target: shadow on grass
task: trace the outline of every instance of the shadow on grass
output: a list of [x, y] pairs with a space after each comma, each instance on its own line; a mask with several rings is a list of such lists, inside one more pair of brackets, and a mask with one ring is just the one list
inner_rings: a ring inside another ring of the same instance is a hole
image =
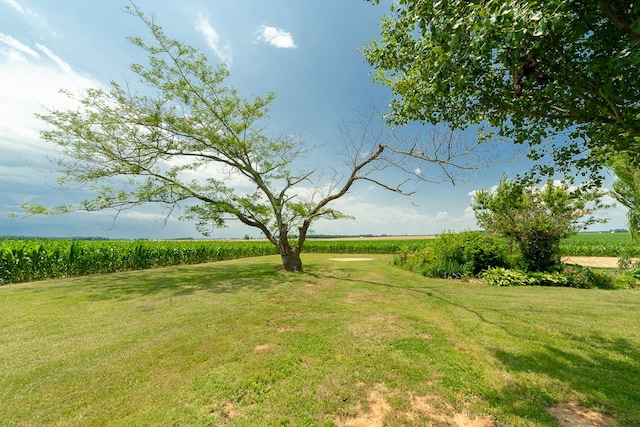
[[180, 296], [189, 295], [199, 291], [205, 291], [218, 294], [233, 293], [243, 290], [262, 290], [282, 281], [283, 272], [277, 268], [279, 264], [257, 263], [246, 263], [210, 264], [204, 264], [166, 268], [84, 278], [82, 280], [88, 283], [82, 286], [91, 293], [90, 300], [127, 299], [142, 295], [149, 295], [163, 293], [168, 293], [172, 296]]
[[[583, 400], [582, 404], [612, 415], [623, 425], [640, 425], [640, 388], [636, 383], [640, 375], [640, 349], [625, 339], [611, 339], [600, 336], [567, 336], [562, 348], [548, 345], [529, 352], [517, 353], [500, 350], [494, 352], [496, 358], [509, 370], [524, 378], [530, 373], [545, 377], [559, 383], [579, 396]], [[512, 410], [515, 415], [527, 415], [527, 410], [534, 411], [536, 406], [550, 406], [556, 403], [548, 391], [550, 386], [529, 383], [525, 379], [499, 390], [495, 390], [493, 395], [487, 396], [493, 403]]]
[[[466, 311], [474, 315], [482, 322], [503, 328], [508, 334], [510, 331], [500, 325], [489, 320], [478, 311], [466, 305], [454, 301], [449, 298], [447, 294], [436, 288], [424, 285], [398, 285], [382, 282], [360, 279], [356, 276], [360, 271], [356, 269], [343, 268], [339, 271], [346, 276], [340, 278], [340, 280], [390, 289], [405, 291], [421, 294], [443, 303]], [[330, 279], [336, 277], [315, 272], [314, 273], [306, 272], [317, 279]], [[446, 279], [430, 279], [433, 280], [448, 280]], [[352, 277], [351, 272], [357, 273]]]

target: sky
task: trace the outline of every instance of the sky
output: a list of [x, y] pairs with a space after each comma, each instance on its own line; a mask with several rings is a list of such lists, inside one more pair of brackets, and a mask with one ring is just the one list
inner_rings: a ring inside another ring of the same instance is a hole
[[[23, 201], [51, 206], [76, 203], [87, 196], [85, 189], [59, 188], [52, 159], [60, 156], [55, 147], [39, 139], [45, 124], [33, 115], [54, 108], [74, 108], [68, 99], [57, 92], [62, 88], [77, 92], [89, 87], [105, 87], [112, 81], [123, 83], [131, 80], [130, 63], [145, 61], [141, 51], [126, 40], [127, 36], [148, 36], [141, 21], [123, 11], [127, 0], [67, 0], [55, 3], [49, 0], [0, 0], [0, 207], [0, 235], [55, 237], [102, 237], [116, 239], [202, 238], [192, 223], [178, 220], [179, 213], [166, 218], [161, 209], [153, 206], [122, 212], [115, 222], [107, 211], [21, 218], [7, 218]], [[373, 71], [360, 53], [365, 44], [379, 36], [379, 20], [390, 9], [385, 1], [378, 7], [364, 0], [181, 0], [137, 0], [135, 5], [154, 18], [168, 36], [190, 44], [206, 55], [213, 66], [224, 62], [232, 72], [228, 82], [246, 96], [276, 93], [268, 124], [270, 130], [303, 134], [306, 147], [318, 147], [306, 161], [339, 169], [341, 164], [340, 125], [368, 108], [373, 100], [384, 110], [389, 97], [388, 89], [373, 81]], [[412, 184], [413, 195], [409, 198], [368, 185], [358, 185], [331, 206], [356, 219], [318, 222], [312, 229], [315, 234], [342, 235], [424, 235], [478, 228], [470, 205], [474, 191], [493, 187], [502, 176], [525, 171], [531, 165], [517, 157], [507, 142], [500, 150], [506, 163], [475, 171], [454, 184], [425, 182]], [[258, 231], [230, 221], [227, 228], [214, 230], [210, 237], [221, 238], [261, 237]], [[624, 228], [626, 211], [619, 206], [599, 213], [610, 220], [607, 224], [593, 226], [592, 231]], [[432, 165], [419, 165], [425, 176], [437, 178]], [[457, 135], [467, 141], [473, 140], [473, 131]], [[388, 177], [391, 181], [404, 179], [400, 175]]]

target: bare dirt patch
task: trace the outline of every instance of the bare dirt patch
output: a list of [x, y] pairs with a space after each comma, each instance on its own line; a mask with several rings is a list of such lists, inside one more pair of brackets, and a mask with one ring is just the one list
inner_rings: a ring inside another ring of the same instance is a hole
[[367, 240], [419, 240], [434, 239], [438, 237], [437, 235], [407, 235], [395, 236], [390, 235], [386, 236], [361, 236], [339, 237], [328, 238], [318, 239], [309, 238], [309, 240], [316, 240], [339, 241]]
[[254, 351], [256, 352], [269, 350], [271, 347], [271, 345], [269, 344], [261, 344], [254, 347]]
[[599, 413], [588, 409], [583, 409], [574, 403], [570, 402], [568, 403], [563, 403], [547, 409], [550, 414], [556, 418], [562, 427], [605, 427], [617, 425], [617, 420], [610, 416]]
[[336, 420], [336, 424], [340, 427], [384, 427], [386, 417], [393, 417], [399, 420], [409, 420], [428, 419], [440, 425], [447, 425], [455, 427], [493, 427], [494, 423], [490, 416], [479, 416], [473, 417], [465, 412], [456, 413], [450, 405], [444, 402], [436, 396], [416, 396], [410, 395], [411, 410], [402, 414], [395, 413], [387, 401], [382, 390], [372, 390], [368, 396], [369, 410], [358, 415], [344, 420]]
[[563, 262], [571, 264], [576, 264], [589, 267], [608, 268], [618, 268], [618, 258], [614, 257], [564, 257], [562, 260]]

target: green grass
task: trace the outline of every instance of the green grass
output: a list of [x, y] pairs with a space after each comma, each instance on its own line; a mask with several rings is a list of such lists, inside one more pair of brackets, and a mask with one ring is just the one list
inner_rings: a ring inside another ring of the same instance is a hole
[[[168, 268], [0, 286], [0, 419], [3, 425], [182, 425], [189, 426], [334, 425], [362, 415], [383, 414], [386, 425], [443, 425], [456, 414], [491, 417], [498, 426], [557, 426], [556, 422], [544, 409], [558, 402], [573, 402], [616, 417], [621, 425], [640, 425], [640, 391], [636, 383], [640, 375], [640, 293], [628, 290], [611, 291], [558, 288], [495, 288], [480, 284], [429, 279], [391, 266], [391, 255], [371, 255], [372, 262], [336, 262], [329, 259], [336, 255], [306, 254], [304, 274], [288, 274], [278, 270], [279, 256], [272, 256]], [[375, 410], [375, 396], [387, 402]]]

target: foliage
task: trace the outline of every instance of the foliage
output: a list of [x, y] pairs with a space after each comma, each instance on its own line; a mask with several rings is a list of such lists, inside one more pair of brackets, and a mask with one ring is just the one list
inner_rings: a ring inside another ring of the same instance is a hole
[[[399, 124], [414, 120], [447, 124], [456, 129], [463, 129], [470, 125], [485, 125], [517, 143], [531, 145], [530, 157], [536, 162], [551, 154], [557, 168], [574, 177], [574, 167], [594, 173], [607, 164], [607, 156], [625, 151], [636, 166], [640, 163], [640, 81], [632, 76], [640, 75], [640, 3], [619, 1], [514, 0], [500, 1], [458, 0], [404, 0], [391, 3], [393, 15], [382, 18], [380, 39], [372, 42], [365, 49], [366, 60], [377, 69], [376, 79], [391, 88], [396, 97], [391, 104], [392, 120]], [[550, 175], [554, 172], [554, 165], [537, 164], [539, 170]]]
[[425, 271], [436, 261], [436, 256], [432, 248], [426, 248], [410, 249], [404, 246], [399, 253], [394, 255], [394, 265], [401, 267], [409, 271], [422, 274]]
[[640, 260], [631, 258], [630, 255], [626, 253], [618, 258], [618, 273], [616, 277], [616, 283], [617, 287], [622, 287], [637, 288], [640, 284]]
[[599, 200], [601, 192], [580, 188], [571, 190], [566, 182], [556, 183], [549, 181], [544, 187], [539, 188], [516, 181], [511, 181], [503, 178], [495, 190], [483, 190], [476, 192], [473, 198], [472, 205], [479, 225], [490, 233], [502, 236], [518, 245], [526, 271], [549, 271], [560, 263], [560, 241], [576, 233], [583, 228], [604, 220], [596, 218], [592, 215], [595, 209], [603, 206]]
[[613, 183], [610, 193], [615, 199], [628, 209], [627, 214], [627, 222], [629, 230], [633, 239], [640, 239], [640, 167], [630, 161], [629, 155], [625, 154], [618, 154], [612, 158], [609, 164], [610, 169], [615, 173], [616, 179]]
[[404, 251], [395, 257], [395, 264], [414, 272], [419, 272], [428, 277], [455, 278], [468, 277], [475, 277], [482, 271], [492, 266], [498, 267], [507, 265], [507, 250], [504, 242], [480, 232], [474, 231], [466, 231], [458, 233], [448, 232], [441, 235], [427, 248], [416, 250]]
[[636, 271], [632, 272], [623, 272], [615, 276], [614, 283], [615, 288], [625, 289], [626, 288], [635, 289], [640, 287], [640, 271]]
[[517, 270], [502, 268], [490, 268], [483, 272], [481, 276], [490, 286], [552, 286], [569, 287], [587, 289], [595, 288], [608, 289], [612, 289], [616, 287], [616, 277], [610, 274], [594, 272], [589, 268], [577, 265], [563, 265], [561, 270], [550, 272], [526, 272], [521, 270]]
[[509, 269], [501, 267], [491, 267], [484, 271], [481, 276], [486, 282], [488, 284], [492, 286], [530, 286], [535, 284], [535, 280], [524, 272], [522, 271]]
[[387, 187], [372, 176], [390, 165], [381, 159], [386, 147], [363, 136], [346, 151], [348, 170], [336, 172], [333, 180], [326, 181], [318, 170], [297, 171], [294, 163], [308, 153], [301, 138], [290, 133], [271, 135], [262, 123], [274, 98], [273, 93], [246, 99], [234, 88], [224, 85], [230, 71], [224, 64], [214, 68], [196, 49], [164, 34], [160, 26], [133, 4], [127, 10], [142, 21], [151, 33], [152, 41], [148, 43], [140, 37], [130, 37], [128, 41], [148, 54], [148, 65], [134, 64], [130, 68], [138, 76], [141, 89], [112, 82], [108, 88], [91, 88], [78, 95], [67, 93], [79, 106], [66, 111], [54, 110], [38, 116], [51, 126], [41, 134], [43, 139], [60, 147], [65, 155], [56, 162], [62, 173], [61, 183], [88, 184], [95, 196], [76, 206], [47, 207], [31, 204], [22, 205], [26, 214], [57, 214], [77, 210], [93, 211], [114, 208], [116, 218], [120, 211], [149, 203], [162, 205], [167, 215], [184, 207], [183, 219], [193, 221], [205, 236], [211, 228], [224, 227], [227, 221], [234, 220], [258, 229], [280, 251], [283, 267], [288, 271], [302, 270], [300, 254], [312, 223], [320, 219], [335, 220], [349, 217], [328, 205], [348, 192], [356, 181], [365, 180], [400, 193], [399, 188]]

